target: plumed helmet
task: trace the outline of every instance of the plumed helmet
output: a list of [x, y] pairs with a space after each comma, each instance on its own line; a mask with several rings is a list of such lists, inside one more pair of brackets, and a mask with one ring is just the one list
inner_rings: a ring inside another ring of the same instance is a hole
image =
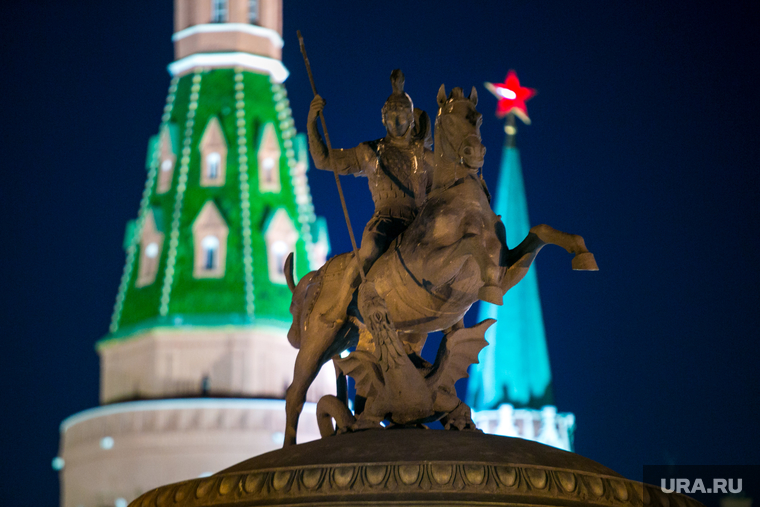
[[408, 94], [404, 92], [404, 86], [405, 80], [403, 72], [399, 69], [392, 70], [391, 77], [390, 77], [393, 90], [393, 93], [390, 95], [382, 109], [383, 113], [392, 105], [396, 106], [408, 107], [410, 112], [414, 110], [412, 99]]

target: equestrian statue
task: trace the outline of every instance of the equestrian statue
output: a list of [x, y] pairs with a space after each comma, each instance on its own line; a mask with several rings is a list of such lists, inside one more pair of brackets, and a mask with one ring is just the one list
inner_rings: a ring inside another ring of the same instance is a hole
[[[490, 197], [479, 172], [484, 162], [485, 149], [480, 134], [482, 115], [476, 110], [477, 93], [474, 87], [468, 97], [457, 87], [447, 95], [443, 84], [438, 91], [433, 152], [429, 148], [430, 129], [427, 115], [413, 107], [411, 99], [403, 90], [404, 76], [399, 70], [391, 75], [393, 91], [382, 111], [387, 137], [346, 150], [334, 150], [323, 142], [315, 122], [325, 103], [316, 95], [309, 114], [308, 129], [310, 150], [317, 168], [367, 177], [376, 209], [362, 237], [361, 248], [329, 259], [319, 270], [308, 273], [296, 285], [292, 276], [292, 254], [284, 266], [292, 297], [290, 311], [294, 319], [287, 338], [298, 350], [293, 381], [286, 393], [287, 417], [284, 446], [295, 445], [297, 425], [307, 391], [323, 364], [332, 359], [339, 371], [355, 379], [357, 397], [366, 400], [361, 411], [349, 411], [344, 388], [335, 396], [322, 397], [316, 411], [322, 436], [390, 425], [417, 426], [439, 419], [446, 429], [475, 430], [468, 407], [456, 396], [455, 381], [467, 376], [467, 369], [487, 342], [483, 337], [493, 318], [466, 329], [462, 321], [465, 314], [478, 299], [501, 305], [504, 294], [524, 277], [540, 249], [547, 244], [559, 245], [574, 255], [572, 269], [597, 270], [596, 263], [581, 236], [564, 233], [545, 225], [536, 225], [517, 247], [508, 249], [503, 221], [490, 208]], [[443, 331], [443, 338], [433, 365], [420, 357], [428, 332]], [[341, 358], [341, 352], [356, 347], [347, 357]]]

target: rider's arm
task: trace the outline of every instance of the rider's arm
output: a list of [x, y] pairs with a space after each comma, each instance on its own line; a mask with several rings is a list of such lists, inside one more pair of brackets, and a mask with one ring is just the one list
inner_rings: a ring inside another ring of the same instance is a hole
[[307, 131], [309, 146], [309, 150], [314, 161], [316, 168], [331, 171], [335, 168], [338, 174], [353, 174], [361, 171], [361, 166], [357, 156], [357, 148], [347, 149], [333, 149], [329, 151], [320, 134], [317, 125], [317, 116], [324, 106], [324, 101], [321, 97], [317, 96], [312, 101], [307, 122]]

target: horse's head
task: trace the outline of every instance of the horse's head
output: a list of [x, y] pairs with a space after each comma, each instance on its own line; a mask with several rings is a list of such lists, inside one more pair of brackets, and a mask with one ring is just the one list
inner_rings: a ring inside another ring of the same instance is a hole
[[483, 164], [486, 150], [481, 141], [480, 126], [482, 122], [482, 115], [476, 110], [477, 100], [477, 90], [473, 87], [469, 97], [465, 97], [461, 88], [453, 88], [447, 98], [444, 85], [440, 86], [437, 98], [439, 108], [435, 125], [435, 150], [438, 162], [447, 161], [454, 165], [451, 176], [461, 177], [468, 173], [475, 173]]

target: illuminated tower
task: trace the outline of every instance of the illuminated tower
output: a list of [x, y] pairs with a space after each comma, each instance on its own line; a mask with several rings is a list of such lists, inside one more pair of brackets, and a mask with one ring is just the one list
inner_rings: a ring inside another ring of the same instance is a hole
[[[466, 402], [474, 409], [473, 418], [484, 432], [530, 439], [567, 450], [572, 450], [572, 437], [575, 424], [573, 414], [557, 414], [552, 394], [551, 375], [535, 267], [533, 267], [519, 284], [508, 291], [501, 306], [480, 302], [479, 320], [494, 318], [498, 321], [485, 334], [490, 345], [481, 352], [478, 363], [471, 368]], [[494, 84], [486, 83], [487, 88], [499, 99], [497, 116], [507, 116], [506, 137], [494, 207], [495, 214], [501, 215], [506, 229], [508, 246], [512, 249], [528, 234], [530, 227], [519, 153], [515, 145], [515, 115], [526, 123], [530, 123], [525, 102], [536, 92], [521, 86], [514, 72], [510, 71], [504, 83]]]
[[[126, 261], [108, 334], [96, 344], [101, 362], [100, 406], [74, 415], [62, 422], [60, 453], [54, 464], [61, 469], [62, 506], [121, 505], [158, 485], [211, 473], [280, 445], [285, 422], [283, 395], [290, 382], [296, 352], [287, 341], [290, 296], [282, 266], [289, 251], [295, 253], [295, 273], [300, 276], [324, 263], [329, 248], [324, 222], [315, 218], [306, 175], [308, 160], [305, 140], [296, 134], [283, 82], [289, 74], [281, 62], [282, 0], [175, 0], [175, 61], [169, 65], [171, 81], [161, 124], [148, 145], [146, 182], [137, 218], [128, 224], [125, 240]], [[310, 391], [311, 402], [335, 389], [334, 373], [324, 370]], [[314, 418], [304, 417], [299, 440], [319, 437]]]

